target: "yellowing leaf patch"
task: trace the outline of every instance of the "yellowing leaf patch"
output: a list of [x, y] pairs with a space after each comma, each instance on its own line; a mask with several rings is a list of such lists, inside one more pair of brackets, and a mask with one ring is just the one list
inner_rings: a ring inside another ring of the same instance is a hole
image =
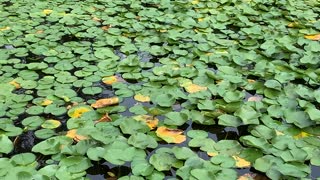
[[236, 167], [240, 168], [244, 168], [252, 166], [250, 165], [252, 164], [248, 161], [244, 159], [239, 157], [240, 156], [231, 156], [235, 159], [236, 163]]
[[75, 106], [71, 108], [68, 112], [69, 117], [76, 118], [77, 118], [81, 117], [83, 113], [90, 111], [92, 111], [92, 108], [89, 106], [79, 105], [81, 106]]
[[199, 0], [194, 0], [190, 3], [194, 5], [195, 5], [199, 3]]
[[146, 123], [151, 130], [155, 128], [156, 127], [157, 127], [159, 120], [156, 118], [152, 116], [148, 115], [139, 115], [135, 116], [132, 118], [138, 121], [142, 121]]
[[207, 87], [201, 86], [196, 84], [192, 84], [187, 86], [186, 85], [185, 90], [189, 93], [194, 93], [207, 90]]
[[46, 120], [41, 126], [42, 128], [49, 129], [54, 129], [60, 126], [61, 124], [61, 122], [57, 120], [51, 119], [50, 120]]
[[14, 80], [13, 80], [8, 83], [12, 85], [17, 89], [20, 89], [21, 87], [21, 85], [19, 83]]
[[82, 140], [89, 139], [89, 137], [77, 134], [77, 129], [71, 129], [73, 130], [69, 130], [66, 135], [68, 137], [73, 139], [78, 142]]
[[294, 139], [299, 139], [310, 136], [312, 135], [303, 131], [300, 132], [300, 133], [294, 136]]
[[145, 96], [141, 94], [136, 94], [134, 97], [135, 100], [141, 102], [149, 102], [150, 101], [150, 97], [149, 96]]
[[158, 127], [158, 129], [156, 131], [156, 135], [168, 143], [181, 143], [185, 141], [186, 140], [186, 136], [181, 134], [183, 134], [183, 131], [178, 129], [171, 129], [164, 126], [160, 126], [162, 127]]
[[207, 155], [213, 157], [218, 155], [220, 153], [216, 152], [207, 152]]
[[307, 40], [308, 39], [316, 41], [319, 41], [320, 39], [320, 34], [315, 34], [317, 35], [306, 35], [304, 36]]
[[106, 76], [108, 77], [104, 77], [102, 80], [104, 84], [110, 85], [116, 82], [118, 82], [118, 78], [115, 76]]
[[54, 11], [49, 9], [45, 9], [41, 12], [46, 15], [47, 15], [52, 13]]
[[111, 122], [112, 120], [109, 116], [107, 112], [106, 114], [102, 116], [99, 120], [95, 121], [95, 123], [106, 122]]
[[48, 99], [46, 99], [42, 101], [41, 105], [43, 106], [47, 106], [53, 103], [53, 101]]
[[10, 30], [11, 28], [7, 26], [6, 27], [0, 28], [0, 31]]
[[91, 107], [96, 108], [100, 108], [112, 105], [118, 104], [119, 102], [119, 98], [117, 97], [112, 97], [110, 98], [106, 98], [97, 100], [95, 103], [91, 104]]

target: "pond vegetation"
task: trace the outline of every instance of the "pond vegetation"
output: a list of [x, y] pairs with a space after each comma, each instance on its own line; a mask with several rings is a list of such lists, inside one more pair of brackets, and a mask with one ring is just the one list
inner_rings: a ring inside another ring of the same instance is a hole
[[124, 180], [155, 179], [224, 179], [228, 180], [271, 179], [319, 179], [320, 153], [320, 77], [320, 42], [320, 2], [316, 0], [194, 0], [125, 0], [56, 0], [52, 1], [36, 0], [0, 0], [0, 179], [34, 179], [38, 180], [61, 179], [119, 179]]

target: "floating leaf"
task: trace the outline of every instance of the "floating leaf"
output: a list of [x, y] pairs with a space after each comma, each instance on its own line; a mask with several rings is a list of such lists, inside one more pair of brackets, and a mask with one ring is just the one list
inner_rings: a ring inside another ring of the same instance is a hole
[[112, 120], [109, 116], [107, 112], [106, 114], [102, 116], [99, 120], [95, 121], [95, 123], [106, 122], [111, 122]]
[[308, 39], [316, 41], [319, 41], [320, 39], [320, 34], [316, 34], [314, 35], [306, 35], [304, 36], [307, 40]]
[[296, 139], [299, 139], [310, 136], [312, 135], [306, 132], [302, 131], [301, 132], [293, 137]]
[[54, 129], [60, 126], [61, 124], [61, 122], [57, 120], [49, 119], [51, 120], [48, 120], [44, 121], [44, 122], [41, 126], [42, 128], [49, 129]]
[[251, 163], [248, 161], [244, 159], [239, 157], [240, 156], [231, 156], [235, 159], [236, 163], [236, 167], [241, 168], [246, 168], [251, 166]]
[[218, 155], [220, 153], [216, 152], [207, 152], [207, 155], [213, 157]]
[[104, 84], [110, 85], [116, 82], [118, 82], [118, 80], [117, 76], [106, 76], [108, 77], [104, 77], [102, 80]]
[[10, 30], [11, 28], [7, 26], [6, 27], [0, 28], [0, 31]]
[[137, 115], [139, 116], [134, 116], [133, 119], [144, 122], [147, 124], [150, 129], [155, 129], [153, 128], [157, 127], [159, 120], [155, 117], [147, 115]]
[[47, 106], [53, 103], [53, 101], [48, 99], [46, 99], [42, 101], [41, 105], [43, 106]]
[[199, 0], [194, 0], [190, 3], [194, 5], [195, 5], [199, 3]]
[[52, 13], [54, 11], [49, 9], [45, 9], [41, 12], [46, 15], [47, 15]]
[[119, 98], [117, 97], [112, 97], [110, 98], [100, 99], [95, 102], [96, 103], [91, 104], [91, 107], [98, 108], [106, 107], [107, 106], [114, 105], [119, 103]]
[[77, 134], [77, 129], [71, 129], [73, 130], [69, 130], [66, 135], [68, 137], [73, 139], [78, 142], [82, 140], [90, 139], [89, 138], [89, 137]]
[[8, 83], [12, 85], [17, 89], [20, 89], [21, 87], [20, 83], [19, 83], [14, 80], [13, 80]]
[[141, 94], [136, 94], [134, 97], [135, 100], [141, 102], [149, 102], [150, 101], [150, 97], [149, 96], [145, 96]]
[[90, 106], [84, 105], [77, 105], [79, 106], [75, 106], [71, 108], [68, 112], [69, 117], [76, 118], [77, 118], [81, 117], [83, 113], [88, 112], [93, 110]]
[[12, 141], [8, 138], [8, 136], [1, 134], [0, 137], [0, 153], [6, 153], [6, 154], [12, 151], [13, 149], [13, 145]]
[[149, 148], [155, 148], [159, 145], [158, 144], [154, 138], [152, 136], [144, 134], [145, 133], [138, 133], [131, 135], [128, 140], [128, 144], [130, 144], [135, 147], [138, 148], [142, 149]]
[[181, 134], [183, 134], [183, 131], [178, 129], [171, 129], [164, 126], [160, 126], [162, 127], [158, 127], [158, 129], [156, 131], [157, 136], [161, 138], [167, 142], [168, 143], [181, 143], [185, 141], [186, 140], [186, 136]]
[[189, 85], [185, 87], [184, 87], [187, 92], [190, 93], [194, 93], [207, 90], [207, 87], [201, 86], [196, 84], [192, 84], [190, 85]]

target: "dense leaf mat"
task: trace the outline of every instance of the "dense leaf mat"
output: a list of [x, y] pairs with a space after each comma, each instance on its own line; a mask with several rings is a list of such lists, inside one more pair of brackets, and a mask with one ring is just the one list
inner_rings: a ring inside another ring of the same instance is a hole
[[[320, 48], [320, 4], [318, 0], [196, 0], [192, 1], [178, 0], [58, 0], [51, 1], [38, 0], [0, 0], [0, 179], [89, 179], [87, 173], [100, 164], [110, 166], [103, 176], [124, 179], [161, 179], [165, 178], [180, 179], [250, 179], [264, 176], [273, 179], [315, 179], [310, 167], [320, 167], [320, 112], [319, 108], [320, 96], [319, 84]], [[111, 171], [111, 167], [131, 167], [127, 173]]]

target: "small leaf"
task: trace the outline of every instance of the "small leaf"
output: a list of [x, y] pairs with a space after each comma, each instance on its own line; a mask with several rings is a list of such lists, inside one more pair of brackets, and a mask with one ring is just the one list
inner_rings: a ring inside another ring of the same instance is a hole
[[71, 108], [68, 112], [69, 117], [76, 118], [77, 118], [81, 117], [83, 113], [88, 112], [93, 110], [90, 106], [84, 105], [77, 105], [79, 106], [75, 106]]
[[139, 116], [134, 116], [133, 119], [136, 119], [134, 120], [145, 122], [151, 130], [155, 128], [156, 127], [157, 127], [159, 120], [155, 117], [147, 115], [137, 115]]
[[111, 122], [112, 120], [109, 116], [107, 112], [106, 114], [102, 116], [99, 120], [95, 121], [95, 123], [106, 122]]
[[320, 39], [320, 34], [315, 34], [317, 35], [306, 35], [304, 36], [307, 40], [308, 39], [316, 41], [319, 41]]
[[207, 90], [207, 87], [202, 86], [195, 84], [191, 84], [189, 85], [185, 87], [184, 87], [187, 92], [190, 93], [194, 93]]
[[104, 77], [102, 80], [104, 84], [111, 85], [116, 82], [118, 82], [118, 77], [116, 76], [106, 76], [108, 77]]
[[46, 120], [41, 126], [42, 128], [49, 129], [54, 129], [60, 126], [61, 124], [61, 122], [60, 121], [51, 119], [52, 120]]
[[119, 98], [117, 97], [112, 97], [110, 98], [106, 98], [97, 100], [95, 103], [91, 104], [91, 107], [98, 108], [106, 107], [107, 106], [114, 105], [119, 103]]
[[244, 159], [239, 157], [240, 156], [231, 156], [235, 159], [236, 163], [236, 167], [241, 168], [246, 168], [251, 166], [251, 163], [248, 161]]
[[217, 156], [219, 153], [217, 152], [207, 152], [207, 155], [211, 157]]
[[156, 131], [157, 136], [161, 138], [167, 142], [168, 143], [181, 143], [185, 141], [186, 140], [186, 136], [181, 134], [183, 133], [183, 131], [178, 129], [172, 129], [162, 126], [160, 127], [158, 127], [158, 129]]
[[0, 31], [10, 30], [11, 28], [7, 26], [6, 27], [0, 28]]
[[41, 12], [46, 15], [47, 15], [52, 13], [54, 11], [49, 9], [45, 9]]
[[20, 83], [19, 83], [14, 80], [13, 80], [8, 83], [12, 85], [17, 89], [20, 89], [21, 87]]
[[47, 106], [53, 103], [53, 101], [48, 99], [46, 99], [42, 101], [41, 105], [43, 106]]
[[66, 135], [67, 137], [71, 138], [77, 142], [81, 141], [82, 140], [89, 139], [89, 137], [77, 134], [77, 129], [71, 129], [73, 130], [69, 130]]
[[141, 94], [136, 94], [134, 97], [135, 100], [141, 102], [149, 102], [150, 101], [150, 97], [149, 96], [145, 96]]
[[293, 137], [296, 139], [299, 139], [310, 136], [312, 135], [306, 132], [302, 131], [301, 132]]

